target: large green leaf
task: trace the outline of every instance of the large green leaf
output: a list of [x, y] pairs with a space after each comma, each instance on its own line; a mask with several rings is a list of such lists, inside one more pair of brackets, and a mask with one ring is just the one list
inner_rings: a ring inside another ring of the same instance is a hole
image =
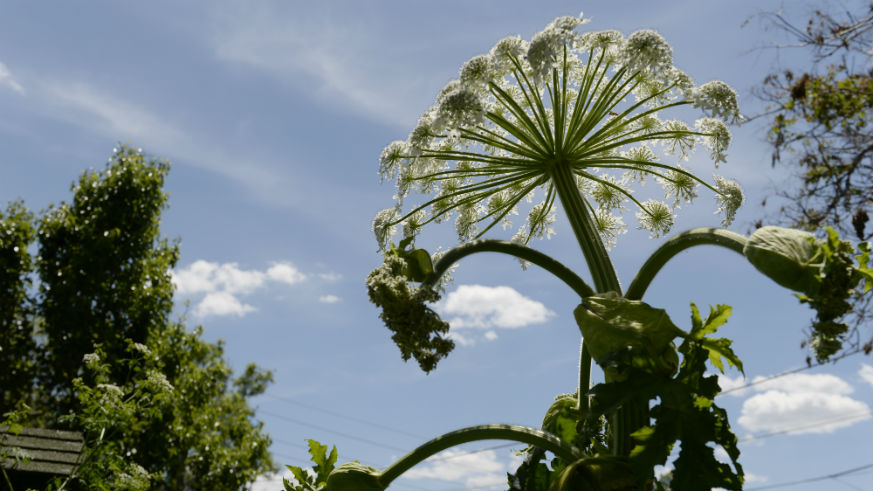
[[641, 301], [629, 300], [613, 294], [603, 296], [587, 297], [573, 312], [585, 340], [585, 346], [595, 360], [601, 360], [609, 353], [629, 348], [641, 349], [647, 353], [666, 371], [672, 374], [678, 362], [672, 340], [678, 336], [685, 337], [686, 333], [673, 324], [665, 310], [652, 307]]

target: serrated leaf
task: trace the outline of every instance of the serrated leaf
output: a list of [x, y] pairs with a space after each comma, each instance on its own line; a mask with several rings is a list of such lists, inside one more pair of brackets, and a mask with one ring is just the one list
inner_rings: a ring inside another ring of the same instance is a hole
[[282, 479], [286, 490], [292, 491], [312, 489], [312, 478], [303, 468], [296, 466], [286, 465], [286, 467], [292, 474], [298, 483], [298, 486], [294, 486], [288, 479]]
[[690, 302], [691, 312], [691, 318], [692, 328], [690, 334], [693, 336], [697, 331], [701, 330], [703, 326], [702, 319], [700, 315], [699, 310], [694, 302]]
[[314, 464], [313, 470], [317, 475], [316, 482], [321, 483], [326, 482], [327, 477], [334, 468], [337, 457], [336, 445], [328, 456], [328, 447], [315, 440], [308, 440], [311, 459]]
[[708, 350], [709, 358], [710, 362], [722, 373], [724, 373], [722, 358], [726, 359], [730, 365], [736, 368], [744, 375], [743, 364], [731, 348], [732, 340], [725, 338], [719, 338], [713, 339], [709, 338], [705, 338], [701, 340], [702, 345]]
[[725, 324], [732, 313], [732, 307], [728, 305], [716, 305], [715, 310], [710, 305], [710, 311], [706, 319], [703, 323], [698, 339], [708, 334], [715, 333], [719, 327]]

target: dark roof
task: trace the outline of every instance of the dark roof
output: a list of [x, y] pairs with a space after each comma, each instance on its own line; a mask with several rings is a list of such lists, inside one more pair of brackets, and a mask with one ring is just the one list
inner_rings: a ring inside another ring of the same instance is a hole
[[84, 443], [81, 433], [77, 432], [24, 427], [17, 435], [9, 432], [9, 427], [0, 425], [0, 454], [3, 458], [2, 467], [9, 470], [22, 472], [47, 474], [59, 476], [68, 476], [80, 461]]

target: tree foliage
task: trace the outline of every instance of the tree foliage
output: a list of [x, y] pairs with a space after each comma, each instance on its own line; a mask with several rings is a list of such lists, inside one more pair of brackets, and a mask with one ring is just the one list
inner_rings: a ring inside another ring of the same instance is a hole
[[0, 414], [10, 411], [20, 402], [28, 402], [36, 376], [36, 343], [31, 329], [33, 306], [27, 293], [31, 285], [30, 273], [33, 266], [28, 250], [34, 238], [33, 216], [19, 200], [8, 205], [5, 213], [0, 212], [0, 368], [0, 388]]
[[168, 202], [163, 187], [170, 163], [148, 158], [140, 151], [121, 146], [102, 171], [86, 170], [72, 187], [73, 202], [53, 206], [35, 218], [20, 202], [12, 202], [0, 219], [0, 361], [12, 369], [0, 372], [2, 413], [29, 406], [24, 424], [72, 429], [84, 432], [87, 451], [73, 478], [87, 489], [195, 489], [244, 490], [258, 475], [274, 468], [268, 448], [271, 442], [246, 399], [263, 392], [273, 376], [252, 363], [236, 378], [224, 357], [223, 342], [209, 343], [201, 339], [202, 327], [189, 331], [182, 322], [171, 321], [174, 289], [169, 272], [179, 258], [178, 246], [160, 235], [160, 217]]
[[[768, 137], [773, 149], [772, 163], [787, 166], [797, 175], [796, 184], [781, 189], [776, 193], [781, 198], [780, 219], [789, 225], [811, 231], [820, 231], [831, 225], [844, 236], [855, 236], [862, 241], [873, 239], [873, 227], [869, 223], [873, 208], [873, 77], [873, 4], [865, 4], [852, 11], [837, 13], [815, 9], [804, 27], [798, 27], [781, 14], [767, 14], [766, 18], [777, 28], [788, 33], [795, 41], [788, 46], [802, 49], [810, 55], [810, 65], [793, 71], [789, 69], [768, 75], [758, 94], [768, 105]], [[855, 349], [861, 344], [857, 328], [873, 319], [871, 295], [859, 292], [854, 299], [854, 331], [845, 337], [855, 341], [848, 346]], [[873, 342], [867, 342], [864, 348], [869, 354]]]
[[167, 196], [163, 191], [163, 182], [170, 165], [166, 162], [148, 161], [134, 149], [122, 148], [102, 172], [85, 171], [72, 188], [74, 194], [72, 203], [51, 208], [41, 219], [39, 225], [39, 312], [43, 320], [49, 367], [46, 382], [56, 398], [60, 398], [68, 409], [73, 405], [72, 382], [81, 368], [82, 357], [98, 342], [111, 361], [127, 356], [127, 339], [143, 344], [150, 330], [167, 325], [172, 306], [173, 288], [168, 271], [178, 260], [178, 247], [159, 235], [160, 214], [166, 207]]

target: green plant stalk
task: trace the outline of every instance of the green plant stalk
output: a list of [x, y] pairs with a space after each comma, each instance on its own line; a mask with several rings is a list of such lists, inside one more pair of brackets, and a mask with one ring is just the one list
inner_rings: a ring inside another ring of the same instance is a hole
[[[576, 184], [575, 178], [567, 162], [558, 160], [552, 167], [550, 174], [565, 212], [582, 250], [595, 284], [595, 289], [599, 292], [613, 291], [621, 296], [621, 288], [613, 266], [599, 235], [587, 205]], [[631, 401], [618, 409], [611, 417], [612, 435], [612, 454], [619, 456], [628, 456], [633, 446], [631, 433], [648, 422], [648, 409], [645, 401]], [[582, 351], [580, 355], [579, 394], [587, 392], [590, 381], [591, 358], [585, 349], [583, 340]], [[579, 408], [585, 407], [585, 403], [580, 396]]]
[[588, 210], [588, 206], [577, 187], [576, 180], [568, 162], [561, 160], [557, 160], [552, 165], [550, 172], [551, 179], [554, 184], [560, 201], [580, 246], [593, 279], [595, 290], [599, 293], [613, 291], [620, 295], [621, 291], [620, 285], [612, 263], [601, 240], [593, 219]]
[[714, 245], [727, 248], [742, 255], [747, 239], [742, 235], [723, 229], [703, 227], [694, 229], [678, 234], [660, 246], [647, 260], [640, 269], [628, 288], [625, 298], [632, 300], [641, 300], [648, 287], [662, 267], [673, 257], [684, 250], [697, 245]]
[[547, 255], [532, 248], [511, 242], [491, 239], [480, 239], [460, 245], [446, 252], [434, 265], [434, 273], [423, 282], [421, 286], [430, 288], [434, 287], [442, 276], [450, 269], [452, 265], [468, 255], [481, 252], [495, 252], [507, 254], [539, 266], [553, 274], [564, 282], [582, 298], [594, 295], [594, 290], [581, 278], [574, 272], [561, 263]]
[[568, 462], [572, 462], [584, 456], [581, 450], [553, 435], [540, 430], [518, 425], [492, 424], [465, 428], [442, 435], [425, 443], [403, 457], [380, 473], [379, 482], [386, 488], [395, 479], [411, 468], [429, 457], [446, 449], [469, 442], [494, 439], [509, 440], [521, 442], [540, 447], [552, 452]]
[[579, 376], [577, 392], [577, 409], [581, 412], [580, 419], [586, 418], [590, 407], [589, 397], [585, 395], [590, 385], [591, 368], [592, 364], [592, 358], [588, 350], [586, 349], [584, 339], [583, 339], [580, 346]]

